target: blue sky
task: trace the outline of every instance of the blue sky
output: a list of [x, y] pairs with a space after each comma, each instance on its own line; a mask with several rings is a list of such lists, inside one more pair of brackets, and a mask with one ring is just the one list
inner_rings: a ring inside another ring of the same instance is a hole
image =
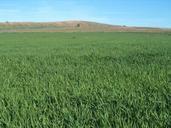
[[107, 23], [117, 25], [140, 26], [163, 27], [167, 27], [171, 28], [171, 0], [0, 0], [0, 22], [11, 21], [33, 21], [37, 22], [44, 21], [46, 22], [51, 21], [79, 20], [93, 21], [98, 22]]

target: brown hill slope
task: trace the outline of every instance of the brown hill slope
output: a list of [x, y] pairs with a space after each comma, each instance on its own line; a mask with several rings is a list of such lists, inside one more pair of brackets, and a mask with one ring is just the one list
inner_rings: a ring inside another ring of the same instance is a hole
[[132, 31], [148, 32], [152, 32], [171, 31], [168, 29], [153, 28], [141, 27], [132, 27], [122, 26], [103, 24], [94, 22], [82, 21], [66, 21], [62, 22], [10, 22], [0, 23], [0, 32], [105, 32], [124, 31]]

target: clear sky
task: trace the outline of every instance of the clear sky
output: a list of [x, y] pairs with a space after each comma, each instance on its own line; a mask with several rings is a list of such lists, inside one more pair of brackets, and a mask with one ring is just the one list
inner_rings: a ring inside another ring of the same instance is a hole
[[82, 20], [99, 22], [112, 24], [117, 25], [140, 26], [163, 27], [167, 27], [171, 28], [171, 0], [0, 0], [0, 22], [11, 21], [33, 21], [37, 22], [42, 21], [54, 21], [77, 20]]

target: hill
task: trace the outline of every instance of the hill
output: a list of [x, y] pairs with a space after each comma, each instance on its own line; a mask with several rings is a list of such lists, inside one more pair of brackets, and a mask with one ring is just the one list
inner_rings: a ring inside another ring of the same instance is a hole
[[141, 27], [131, 27], [115, 25], [111, 25], [99, 23], [86, 21], [65, 21], [61, 22], [10, 22], [0, 23], [0, 32], [105, 32], [124, 31], [143, 32], [156, 32], [167, 31], [171, 31], [168, 29], [155, 28]]

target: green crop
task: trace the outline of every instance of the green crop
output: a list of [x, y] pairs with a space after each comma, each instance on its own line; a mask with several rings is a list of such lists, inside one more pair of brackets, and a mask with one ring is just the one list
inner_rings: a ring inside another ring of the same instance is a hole
[[98, 128], [151, 128], [155, 127], [162, 128], [167, 128], [171, 127], [171, 54], [171, 35], [167, 33], [0, 33], [0, 128], [59, 128], [57, 127], [89, 128], [93, 127]]

